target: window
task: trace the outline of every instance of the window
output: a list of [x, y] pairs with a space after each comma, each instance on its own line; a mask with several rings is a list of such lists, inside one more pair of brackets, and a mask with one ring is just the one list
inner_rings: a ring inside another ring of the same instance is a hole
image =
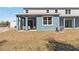
[[47, 8], [47, 13], [49, 13], [49, 10]]
[[55, 13], [58, 13], [58, 11], [59, 10], [55, 9]]
[[52, 24], [52, 17], [48, 17], [48, 24]]
[[28, 10], [26, 10], [26, 13], [28, 13]]
[[71, 10], [70, 9], [66, 9], [65, 12], [65, 14], [71, 14]]
[[52, 25], [52, 17], [44, 17], [43, 20], [43, 25]]
[[43, 21], [43, 25], [44, 23], [46, 26], [47, 22], [47, 17], [44, 17]]

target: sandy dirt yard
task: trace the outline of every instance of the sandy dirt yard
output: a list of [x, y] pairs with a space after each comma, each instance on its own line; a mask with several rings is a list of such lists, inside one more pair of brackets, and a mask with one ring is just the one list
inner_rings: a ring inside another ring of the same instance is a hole
[[79, 30], [77, 29], [72, 29], [68, 30], [64, 30], [63, 32], [41, 32], [33, 31], [29, 31], [25, 32], [27, 31], [22, 31], [18, 32], [14, 30], [11, 30], [0, 33], [0, 51], [52, 51], [50, 50], [54, 51], [52, 50], [59, 51], [66, 51], [75, 50], [79, 50], [78, 47], [79, 49]]

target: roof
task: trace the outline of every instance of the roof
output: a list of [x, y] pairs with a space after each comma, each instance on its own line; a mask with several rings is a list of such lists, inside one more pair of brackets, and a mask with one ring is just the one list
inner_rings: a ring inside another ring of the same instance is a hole
[[48, 16], [56, 15], [60, 15], [57, 13], [53, 14], [45, 13], [38, 13], [40, 14], [36, 13], [32, 14], [34, 13], [30, 14], [32, 13], [18, 13], [20, 14], [16, 14], [16, 16], [46, 16], [50, 15]]
[[79, 7], [26, 7], [23, 9], [79, 9]]

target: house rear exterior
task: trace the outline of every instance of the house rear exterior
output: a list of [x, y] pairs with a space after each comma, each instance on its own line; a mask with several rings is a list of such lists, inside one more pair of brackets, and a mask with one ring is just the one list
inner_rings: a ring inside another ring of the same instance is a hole
[[32, 30], [43, 31], [55, 31], [59, 30], [57, 31], [63, 30], [67, 28], [70, 29], [70, 28], [74, 29], [79, 28], [79, 8], [24, 8], [23, 13], [16, 14], [17, 19], [16, 20], [17, 25], [16, 26], [17, 31], [23, 30], [26, 31]]

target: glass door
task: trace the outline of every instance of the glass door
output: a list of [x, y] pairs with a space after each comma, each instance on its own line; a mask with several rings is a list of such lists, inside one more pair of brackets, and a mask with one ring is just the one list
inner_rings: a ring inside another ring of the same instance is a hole
[[72, 20], [65, 20], [65, 27], [68, 28], [72, 28]]
[[29, 30], [33, 30], [36, 29], [36, 18], [34, 17], [29, 17], [28, 22], [28, 28]]

